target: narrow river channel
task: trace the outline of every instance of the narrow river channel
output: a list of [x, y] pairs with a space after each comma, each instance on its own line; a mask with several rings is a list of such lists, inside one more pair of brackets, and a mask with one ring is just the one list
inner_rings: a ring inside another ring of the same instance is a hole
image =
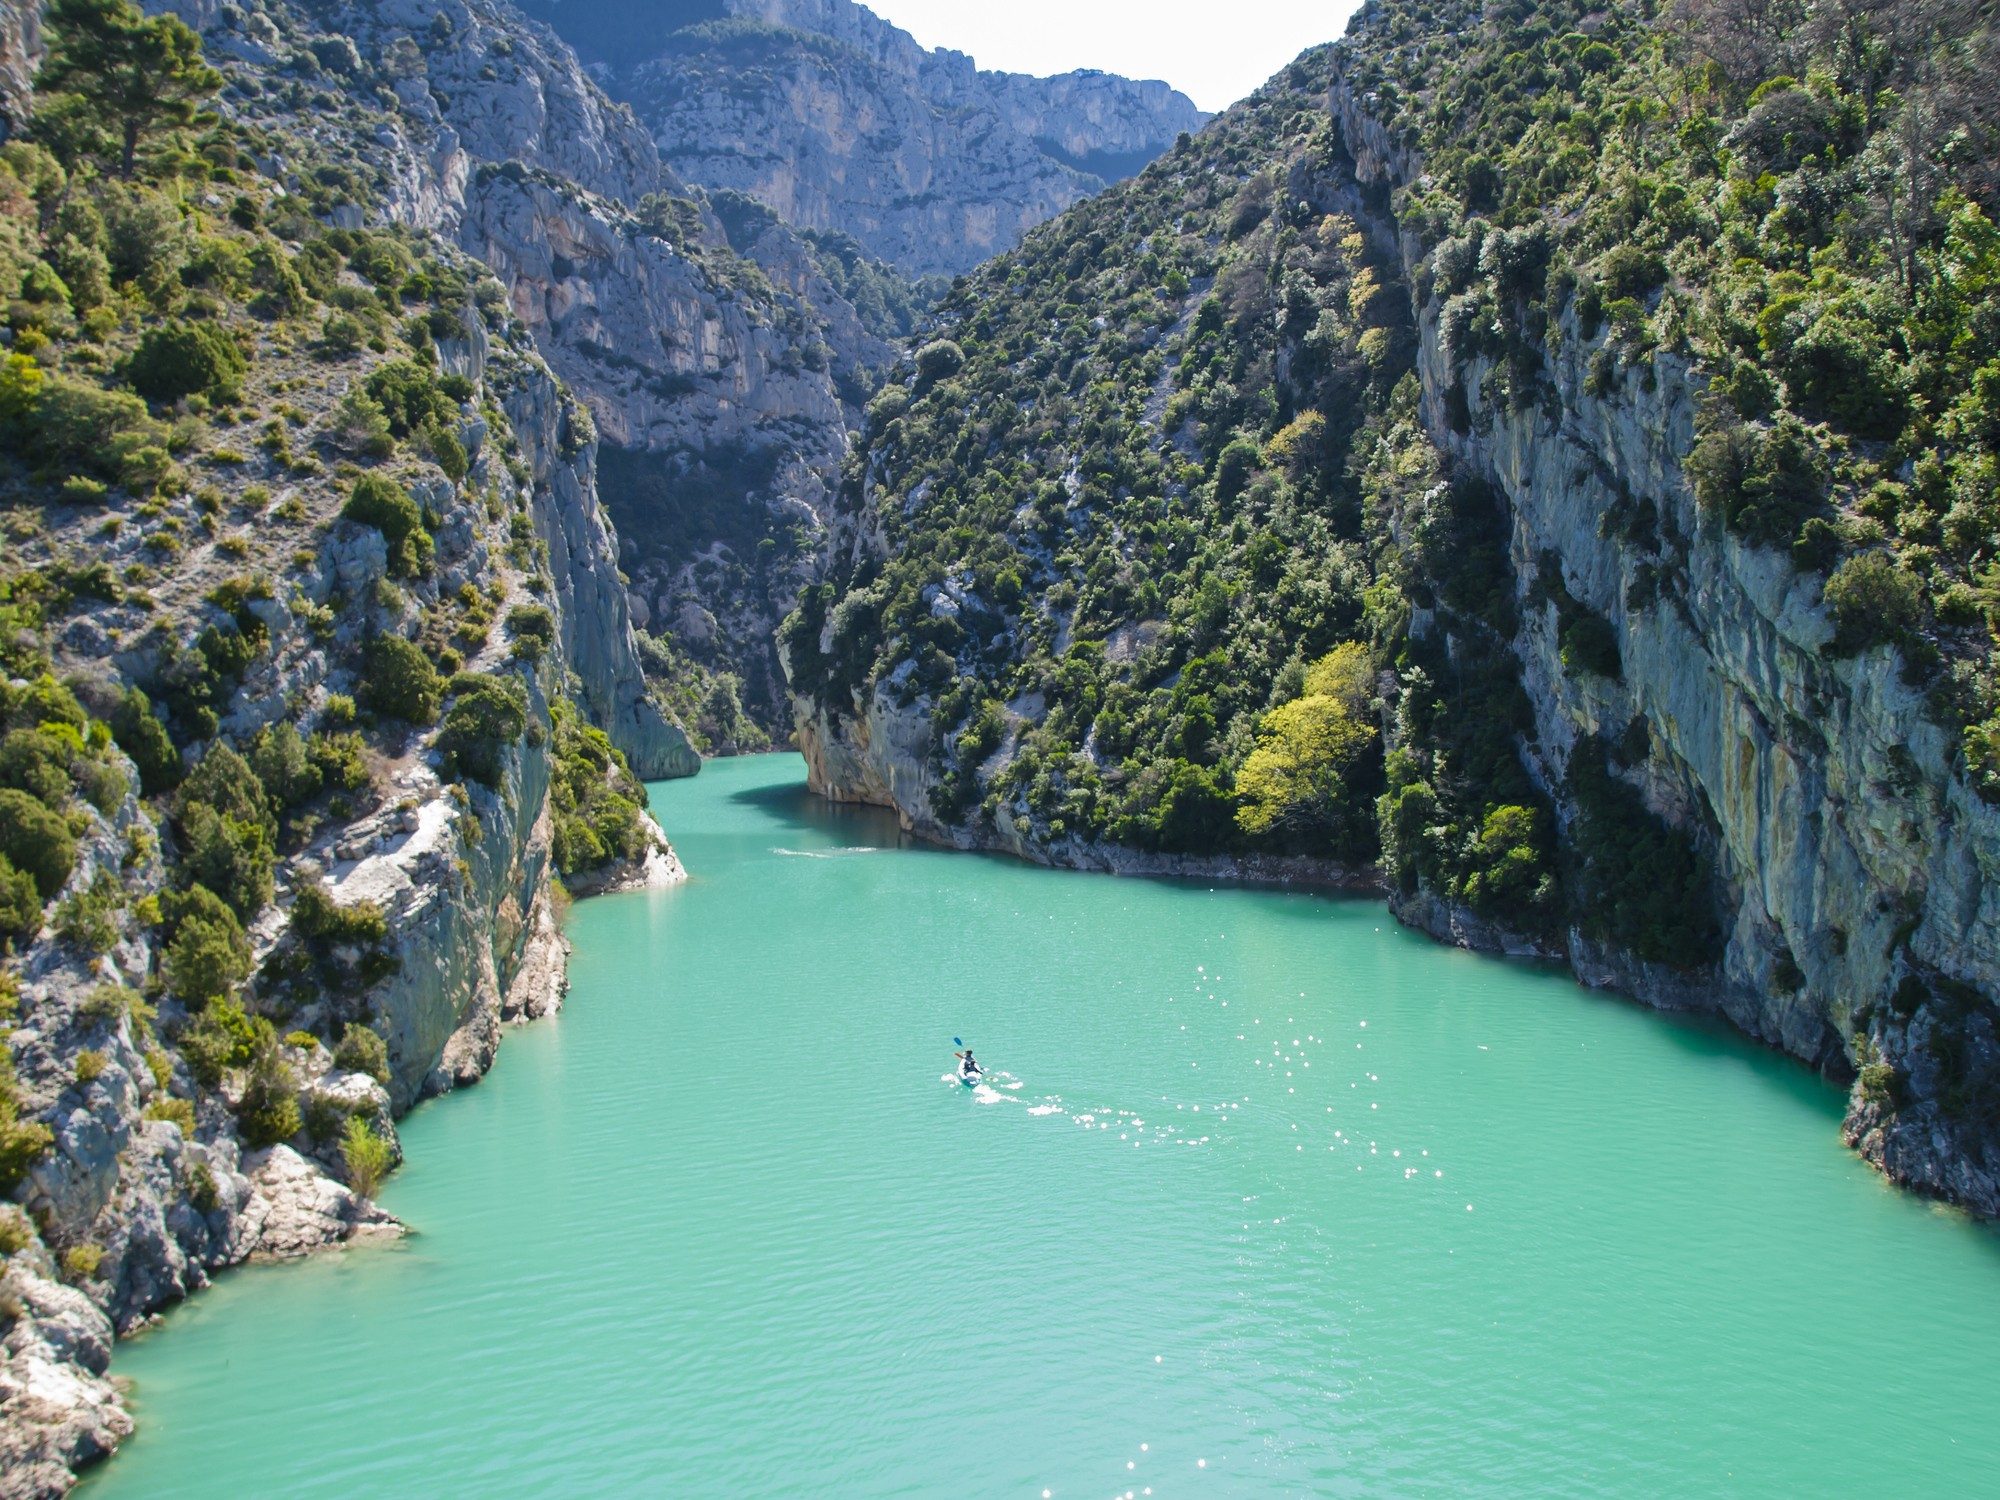
[[[893, 821], [811, 800], [796, 755], [719, 762], [652, 795], [694, 878], [680, 889], [586, 901], [572, 913], [573, 989], [561, 1018], [510, 1035], [483, 1085], [417, 1111], [385, 1203], [416, 1230], [403, 1244], [237, 1273], [119, 1351], [113, 1370], [134, 1380], [139, 1436], [85, 1487], [88, 1496], [1043, 1495], [1973, 1494], [1999, 1473], [2000, 1236], [1888, 1187], [1839, 1145], [1837, 1094], [1796, 1064], [1723, 1031], [1587, 992], [1554, 971], [1453, 952], [1396, 927], [1378, 903], [1064, 873], [899, 845]], [[993, 1070], [978, 1091], [945, 1079], [957, 1035]]]

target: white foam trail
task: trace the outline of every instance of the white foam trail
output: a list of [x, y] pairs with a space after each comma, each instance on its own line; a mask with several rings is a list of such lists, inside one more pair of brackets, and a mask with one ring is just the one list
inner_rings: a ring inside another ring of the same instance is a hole
[[778, 856], [814, 859], [827, 859], [870, 854], [881, 852], [878, 846], [847, 846], [824, 850], [802, 850], [773, 846], [771, 852]]

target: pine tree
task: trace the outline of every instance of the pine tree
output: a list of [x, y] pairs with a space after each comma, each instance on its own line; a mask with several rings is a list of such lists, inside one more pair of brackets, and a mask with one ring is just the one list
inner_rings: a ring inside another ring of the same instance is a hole
[[200, 39], [176, 16], [148, 17], [128, 0], [52, 0], [45, 17], [51, 40], [49, 56], [37, 78], [38, 92], [71, 94], [102, 114], [121, 138], [120, 176], [130, 179], [141, 140], [155, 130], [192, 124], [200, 105], [222, 85], [221, 75], [203, 61]]

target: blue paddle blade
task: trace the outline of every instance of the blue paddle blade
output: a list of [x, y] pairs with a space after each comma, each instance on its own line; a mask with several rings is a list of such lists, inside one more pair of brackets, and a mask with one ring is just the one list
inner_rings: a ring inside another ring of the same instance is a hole
[[964, 1044], [961, 1038], [954, 1036], [953, 1040], [954, 1046], [963, 1046]]

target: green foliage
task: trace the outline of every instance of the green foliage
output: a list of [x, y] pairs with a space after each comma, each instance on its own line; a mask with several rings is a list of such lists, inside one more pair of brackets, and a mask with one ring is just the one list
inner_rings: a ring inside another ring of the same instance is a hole
[[1572, 672], [1587, 672], [1615, 680], [1623, 674], [1618, 634], [1611, 622], [1600, 615], [1580, 609], [1561, 629], [1559, 639], [1560, 658], [1565, 669]]
[[184, 1139], [193, 1139], [197, 1128], [197, 1119], [193, 1102], [186, 1098], [165, 1094], [157, 1096], [148, 1103], [143, 1113], [147, 1120], [167, 1121], [175, 1125]]
[[948, 339], [938, 339], [924, 345], [916, 353], [914, 361], [919, 386], [929, 386], [957, 374], [966, 361], [964, 351], [958, 344]]
[[294, 1081], [266, 1021], [262, 1026], [255, 1052], [248, 1061], [248, 1071], [236, 1113], [246, 1146], [256, 1149], [274, 1145], [298, 1134], [303, 1124]]
[[514, 642], [511, 654], [527, 660], [538, 660], [554, 645], [556, 636], [554, 615], [544, 605], [524, 605], [511, 608], [504, 623]]
[[387, 635], [376, 638], [369, 646], [358, 700], [371, 711], [419, 725], [435, 722], [444, 684], [433, 664], [417, 645], [399, 636]]
[[126, 371], [135, 390], [152, 401], [172, 402], [197, 393], [221, 402], [235, 399], [248, 366], [241, 349], [227, 333], [211, 323], [175, 319], [146, 330], [133, 353]]
[[110, 950], [118, 940], [120, 928], [118, 918], [125, 905], [124, 889], [108, 871], [100, 871], [88, 887], [64, 897], [55, 910], [53, 924], [59, 936], [89, 955], [100, 955]]
[[565, 700], [554, 707], [553, 765], [551, 799], [554, 822], [553, 856], [557, 870], [565, 876], [596, 869], [615, 859], [630, 860], [642, 856], [648, 846], [644, 790], [632, 775], [623, 756], [602, 732], [584, 722]]
[[345, 1028], [338, 1044], [334, 1050], [335, 1065], [347, 1071], [365, 1073], [385, 1085], [390, 1082], [391, 1074], [386, 1044], [378, 1032], [365, 1025], [349, 1022]]
[[1719, 958], [1722, 940], [1712, 865], [1692, 836], [1649, 811], [1640, 792], [1607, 770], [1605, 745], [1596, 739], [1579, 740], [1570, 759], [1569, 792], [1578, 810], [1571, 851], [1577, 869], [1572, 892], [1576, 921], [1585, 933], [1650, 961], [1684, 969], [1697, 969]]
[[418, 576], [428, 572], [435, 543], [423, 524], [422, 513], [408, 492], [385, 476], [371, 473], [359, 476], [341, 512], [342, 519], [381, 530], [388, 547], [391, 576]]
[[22, 1119], [12, 1049], [0, 1044], [0, 1193], [11, 1194], [35, 1163], [53, 1144], [53, 1133], [37, 1119]]
[[1835, 621], [1836, 634], [1831, 648], [1838, 654], [1854, 654], [1875, 645], [1905, 641], [1923, 620], [1922, 583], [1881, 551], [1853, 555], [1837, 567], [1824, 586], [1824, 600]]
[[457, 418], [456, 405], [444, 390], [434, 369], [407, 359], [387, 361], [371, 372], [362, 385], [367, 395], [382, 408], [392, 434], [402, 439], [427, 428], [443, 428]]
[[50, 0], [44, 22], [50, 39], [49, 52], [36, 81], [40, 91], [71, 94], [88, 110], [116, 153], [120, 175], [132, 177], [141, 141], [161, 130], [191, 124], [200, 105], [222, 85], [221, 76], [202, 61], [199, 38], [176, 16], [149, 17], [127, 0]]
[[1720, 418], [1703, 433], [1686, 460], [1686, 471], [1698, 502], [1720, 514], [1729, 526], [1750, 541], [1771, 546], [1788, 546], [1806, 523], [1826, 509], [1824, 469], [1808, 431], [1793, 419], [1762, 431]]
[[259, 1054], [276, 1046], [275, 1032], [267, 1020], [249, 1015], [233, 1000], [218, 999], [201, 1010], [181, 1031], [176, 1042], [195, 1079], [206, 1088], [218, 1088], [226, 1071], [248, 1066]]
[[452, 774], [468, 777], [490, 787], [498, 787], [503, 774], [503, 752], [522, 737], [528, 726], [529, 703], [526, 689], [519, 678], [508, 674], [458, 674], [447, 687], [451, 698], [436, 741]]
[[206, 888], [247, 921], [271, 899], [276, 861], [276, 824], [261, 782], [244, 758], [225, 743], [218, 742], [210, 748], [182, 785], [176, 804], [176, 820], [182, 841], [182, 875]]
[[9, 945], [24, 945], [34, 937], [41, 927], [44, 903], [33, 875], [16, 868], [4, 853], [0, 853], [0, 940]]
[[1365, 859], [1373, 852], [1372, 791], [1350, 787], [1360, 763], [1377, 739], [1376, 727], [1365, 718], [1373, 704], [1372, 675], [1366, 647], [1346, 642], [1308, 669], [1302, 695], [1270, 711], [1259, 724], [1256, 748], [1248, 755], [1236, 777], [1237, 823], [1247, 835], [1275, 836], [1283, 846]]
[[211, 1008], [223, 1002], [252, 972], [251, 947], [236, 914], [224, 900], [202, 885], [195, 885], [162, 901], [167, 938], [162, 969], [169, 989], [192, 1010]]
[[0, 853], [14, 869], [30, 875], [43, 902], [53, 898], [67, 880], [75, 864], [76, 843], [65, 819], [33, 796], [16, 788], [0, 789]]
[[316, 881], [308, 881], [300, 886], [294, 896], [292, 914], [295, 928], [311, 942], [329, 947], [373, 945], [385, 941], [388, 934], [387, 921], [378, 905], [371, 901], [360, 901], [345, 905], [336, 903], [323, 885]]
[[372, 1200], [394, 1163], [392, 1148], [387, 1140], [377, 1134], [369, 1122], [358, 1116], [350, 1116], [346, 1123], [340, 1147], [350, 1186], [357, 1195]]
[[165, 727], [155, 715], [147, 695], [135, 686], [124, 690], [109, 722], [117, 744], [132, 759], [140, 774], [142, 792], [148, 796], [159, 795], [178, 784], [182, 776], [182, 762]]

